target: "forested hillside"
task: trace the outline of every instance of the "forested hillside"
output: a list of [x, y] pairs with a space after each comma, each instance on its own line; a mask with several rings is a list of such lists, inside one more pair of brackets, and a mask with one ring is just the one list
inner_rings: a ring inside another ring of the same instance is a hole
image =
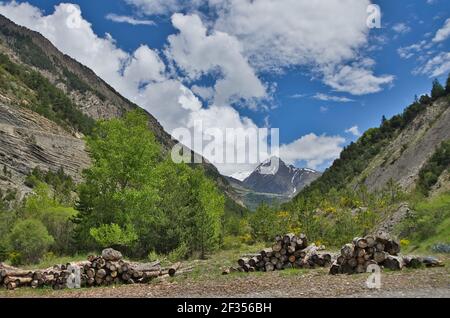
[[233, 192], [227, 181], [214, 166], [206, 162], [198, 166], [174, 165], [168, 158], [168, 151], [175, 142], [152, 116], [121, 96], [87, 68], [60, 52], [47, 40], [39, 34], [20, 27], [0, 15], [0, 253], [0, 261], [7, 260], [15, 264], [33, 263], [43, 259], [98, 250], [107, 245], [118, 247], [129, 256], [143, 258], [152, 253], [173, 254], [175, 258], [182, 258], [193, 254], [202, 256], [222, 246], [224, 237], [247, 211], [232, 199]]
[[[338, 159], [316, 180], [298, 194], [291, 202], [284, 204], [279, 208], [271, 208], [265, 205], [260, 206], [250, 221], [257, 230], [252, 233], [253, 237], [269, 237], [278, 231], [275, 227], [280, 226], [293, 231], [301, 229], [316, 241], [330, 245], [338, 245], [350, 241], [354, 237], [373, 232], [382, 225], [406, 237], [414, 231], [399, 231], [399, 227], [407, 227], [403, 222], [410, 224], [421, 223], [424, 230], [422, 240], [435, 234], [429, 229], [436, 229], [447, 221], [449, 216], [445, 208], [432, 209], [436, 205], [433, 200], [440, 202], [447, 202], [449, 184], [448, 175], [450, 166], [448, 145], [450, 138], [450, 77], [445, 88], [437, 80], [432, 83], [431, 96], [424, 95], [417, 99], [400, 114], [388, 119], [382, 117], [380, 127], [367, 130], [359, 140], [345, 148]], [[417, 206], [419, 211], [425, 212], [409, 215], [408, 203], [412, 210]], [[423, 205], [431, 208], [422, 209]], [[436, 198], [431, 197], [436, 193]]]
[[[0, 118], [0, 125], [6, 131], [10, 132], [18, 127], [22, 129], [30, 128], [30, 123], [42, 120], [26, 111], [30, 110], [50, 120], [66, 131], [52, 129], [52, 135], [63, 134], [67, 144], [78, 143], [76, 139], [91, 132], [95, 120], [121, 117], [128, 111], [140, 108], [123, 97], [93, 72], [70, 57], [61, 53], [46, 39], [38, 33], [19, 26], [0, 15], [0, 105], [4, 108], [17, 107], [10, 111], [8, 117]], [[25, 146], [20, 150], [34, 159], [30, 162], [24, 161], [18, 163], [17, 158], [7, 151], [3, 154], [2, 161], [7, 167], [12, 175], [8, 187], [14, 186], [22, 193], [27, 191], [22, 185], [27, 174], [38, 164], [43, 168], [57, 170], [62, 166], [70, 172], [72, 178], [79, 180], [83, 166], [73, 169], [64, 154], [59, 148], [66, 146], [64, 141], [53, 147], [48, 139], [42, 140], [37, 136], [35, 142], [43, 154], [36, 155], [36, 146], [16, 133], [13, 138], [7, 134], [8, 138], [20, 140]], [[208, 176], [212, 178], [226, 194], [227, 210], [234, 214], [245, 214], [245, 209], [235, 202], [233, 189], [213, 165], [205, 162], [202, 166]], [[148, 126], [162, 147], [162, 151], [168, 151], [176, 143], [151, 114], [145, 113], [148, 120]], [[80, 153], [84, 150], [77, 144], [78, 151], [71, 156], [78, 156], [83, 164], [87, 155]], [[58, 158], [57, 164], [42, 159], [46, 156]], [[44, 128], [43, 133], [49, 132]], [[37, 127], [47, 125], [41, 124]]]
[[[438, 149], [442, 142], [446, 142], [450, 137], [450, 77], [445, 88], [437, 81], [433, 82], [431, 96], [425, 95], [415, 99], [413, 103], [405, 109], [403, 113], [395, 116], [390, 119], [382, 118], [380, 126], [366, 131], [358, 140], [345, 148], [338, 159], [334, 161], [333, 165], [324, 172], [322, 176], [299, 194], [294, 201], [307, 197], [316, 190], [324, 194], [328, 193], [333, 189], [342, 189], [349, 185], [354, 188], [365, 185], [370, 190], [382, 189], [391, 180], [398, 183], [405, 190], [411, 190], [415, 185], [419, 177], [419, 172], [427, 163]], [[399, 167], [395, 164], [404, 158], [408, 158], [409, 162], [405, 161], [409, 165], [398, 174], [394, 173], [395, 168]], [[440, 169], [435, 169], [434, 183], [443, 171], [444, 161]], [[445, 154], [435, 155], [445, 158]], [[427, 184], [428, 189], [433, 184]], [[408, 157], [414, 157], [416, 161]]]

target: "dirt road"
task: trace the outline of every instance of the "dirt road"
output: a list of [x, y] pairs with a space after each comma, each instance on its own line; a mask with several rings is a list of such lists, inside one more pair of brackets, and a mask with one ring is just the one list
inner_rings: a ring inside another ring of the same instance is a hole
[[224, 276], [217, 275], [214, 279], [205, 279], [200, 276], [190, 275], [152, 283], [148, 285], [127, 285], [74, 290], [66, 290], [60, 291], [23, 289], [12, 291], [0, 290], [0, 297], [122, 297], [212, 297], [225, 298], [230, 297], [247, 298], [270, 297], [406, 297], [443, 297], [450, 298], [450, 272], [448, 268], [433, 268], [417, 270], [404, 270], [400, 272], [386, 272], [381, 275], [382, 286], [380, 290], [369, 290], [365, 284], [369, 274], [329, 276], [326, 269], [304, 270], [294, 270], [266, 273], [240, 273]]

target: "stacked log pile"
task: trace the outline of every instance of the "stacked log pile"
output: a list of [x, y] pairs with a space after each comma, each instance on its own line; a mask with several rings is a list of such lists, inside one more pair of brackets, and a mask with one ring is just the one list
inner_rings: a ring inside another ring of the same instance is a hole
[[234, 271], [246, 272], [263, 271], [267, 272], [292, 268], [312, 268], [329, 266], [331, 263], [331, 254], [318, 254], [318, 248], [313, 244], [309, 246], [307, 237], [303, 233], [298, 236], [292, 233], [281, 236], [277, 236], [274, 243], [271, 248], [267, 248], [254, 255], [249, 255], [238, 260], [239, 268], [232, 267], [223, 271], [224, 275]]
[[352, 243], [344, 245], [341, 249], [340, 254], [331, 266], [329, 273], [333, 275], [340, 274], [347, 274], [362, 273], [366, 272], [368, 267], [373, 264], [385, 268], [392, 270], [400, 270], [404, 267], [417, 268], [425, 265], [429, 267], [434, 266], [440, 266], [441, 263], [436, 259], [431, 257], [423, 258], [412, 256], [400, 256], [400, 244], [398, 240], [391, 238], [386, 232], [380, 232], [376, 235], [371, 235], [361, 238], [355, 238]]
[[173, 276], [177, 273], [187, 272], [191, 268], [181, 269], [181, 263], [177, 263], [168, 268], [162, 268], [159, 261], [148, 263], [135, 263], [124, 260], [120, 252], [110, 249], [103, 250], [102, 256], [89, 256], [87, 261], [56, 265], [50, 268], [41, 270], [24, 270], [2, 264], [0, 264], [0, 286], [2, 285], [6, 288], [11, 290], [19, 287], [30, 287], [34, 288], [45, 287], [51, 287], [54, 289], [61, 289], [66, 288], [69, 279], [74, 279], [71, 269], [77, 266], [80, 270], [80, 286], [84, 287], [105, 286], [122, 283], [128, 284], [143, 283], [147, 283], [155, 278]]

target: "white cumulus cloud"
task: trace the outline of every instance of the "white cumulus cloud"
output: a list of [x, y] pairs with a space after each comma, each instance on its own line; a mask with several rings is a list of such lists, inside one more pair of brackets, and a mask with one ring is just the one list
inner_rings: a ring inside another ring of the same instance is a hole
[[[304, 66], [328, 84], [329, 70], [333, 69], [338, 73], [341, 66], [349, 64], [361, 58], [361, 51], [368, 45], [367, 10], [370, 0], [348, 0], [344, 1], [336, 0], [321, 1], [299, 0], [260, 0], [256, 1], [240, 0], [199, 0], [191, 2], [180, 0], [126, 0], [147, 15], [170, 14], [181, 11], [199, 14], [198, 9], [202, 6], [207, 6], [212, 15], [201, 15], [206, 24], [215, 32], [219, 31], [237, 39], [242, 47], [242, 53], [257, 72], [273, 71], [278, 72], [293, 66]], [[386, 76], [376, 76], [373, 67], [359, 73], [359, 78], [366, 76], [365, 81], [372, 85], [368, 90], [353, 89], [358, 84], [338, 85], [341, 91], [346, 91], [352, 94], [356, 91], [357, 95], [378, 92], [391, 82]], [[187, 27], [194, 29], [195, 25]]]
[[431, 78], [440, 76], [446, 74], [450, 71], [450, 52], [442, 52], [430, 59], [423, 65], [417, 68], [413, 72], [413, 74], [418, 74], [427, 75]]
[[315, 99], [323, 101], [343, 102], [352, 102], [355, 100], [346, 97], [336, 96], [329, 95], [321, 93], [318, 93], [313, 96], [314, 100]]
[[445, 22], [444, 26], [436, 32], [436, 34], [432, 41], [435, 42], [441, 42], [445, 40], [450, 37], [450, 18], [448, 18]]
[[340, 92], [347, 92], [356, 95], [361, 95], [379, 92], [382, 90], [384, 85], [392, 84], [395, 78], [393, 75], [384, 75], [378, 76], [374, 75], [372, 68], [374, 61], [370, 59], [364, 59], [366, 60], [356, 62], [349, 65], [338, 66], [334, 68], [328, 69], [324, 72], [325, 76], [324, 80], [327, 85]]
[[317, 135], [312, 133], [301, 137], [293, 142], [286, 145], [282, 145], [280, 148], [280, 157], [288, 163], [294, 163], [299, 160], [305, 160], [308, 168], [315, 169], [320, 165], [324, 164], [325, 162], [333, 160], [337, 158], [342, 150], [342, 147], [345, 141], [344, 137], [338, 136]]
[[207, 3], [207, 0], [152, 0], [124, 0], [128, 3], [133, 5], [137, 7], [142, 11], [149, 15], [169, 15], [175, 12], [180, 12], [189, 9], [193, 9], [198, 7], [203, 4]]
[[392, 28], [396, 33], [405, 34], [410, 32], [411, 30], [411, 29], [407, 24], [403, 23], [396, 23]]
[[127, 23], [133, 25], [148, 25], [150, 26], [155, 25], [155, 22], [151, 20], [141, 19], [134, 18], [134, 17], [119, 15], [113, 13], [109, 13], [104, 17], [108, 20], [119, 23]]
[[195, 15], [174, 14], [172, 17], [172, 24], [180, 31], [178, 34], [169, 36], [168, 40], [169, 44], [167, 50], [168, 55], [187, 75], [191, 79], [198, 79], [205, 75], [219, 72], [221, 74], [214, 85], [214, 103], [221, 105], [228, 104], [240, 99], [250, 100], [254, 98], [262, 98], [266, 97], [266, 91], [264, 86], [259, 79], [245, 57], [241, 54], [242, 48], [240, 42], [234, 37], [222, 32], [216, 31], [209, 33], [199, 17]]
[[[263, 98], [266, 94], [266, 89], [259, 79], [244, 53], [245, 49], [239, 39], [232, 35], [216, 30], [210, 33], [197, 15], [174, 15], [173, 24], [180, 32], [171, 37], [167, 49], [174, 64], [185, 72], [188, 80], [213, 72], [220, 72], [222, 76], [213, 87], [197, 87], [192, 89], [203, 98], [213, 98], [213, 102], [208, 106], [202, 105], [196, 94], [177, 78], [173, 78], [161, 57], [162, 53], [145, 45], [141, 46], [133, 52], [127, 52], [119, 48], [113, 38], [109, 35], [99, 36], [94, 32], [90, 23], [84, 19], [79, 5], [65, 3], [57, 5], [53, 13], [46, 14], [30, 4], [13, 2], [0, 3], [0, 13], [19, 24], [41, 33], [53, 43], [57, 48], [90, 68], [98, 75], [123, 95], [147, 110], [157, 118], [169, 133], [180, 127], [195, 129], [194, 124], [196, 120], [201, 120], [205, 129], [221, 129], [232, 128], [246, 130], [253, 130], [259, 127], [249, 118], [243, 117], [227, 102], [237, 96], [241, 98]], [[345, 140], [338, 136], [308, 134], [289, 144], [281, 146], [281, 158], [290, 162], [305, 160], [309, 167], [313, 168], [338, 156]], [[228, 175], [241, 171], [250, 171], [255, 165], [229, 164], [217, 165], [221, 172]], [[247, 151], [238, 147], [237, 152]], [[192, 41], [192, 43], [181, 43], [184, 41]], [[232, 143], [224, 147], [233, 147]], [[180, 53], [185, 49], [185, 54]]]
[[361, 134], [359, 130], [358, 126], [354, 125], [356, 126], [354, 126], [350, 128], [345, 130], [346, 133], [349, 133], [357, 137], [359, 137]]

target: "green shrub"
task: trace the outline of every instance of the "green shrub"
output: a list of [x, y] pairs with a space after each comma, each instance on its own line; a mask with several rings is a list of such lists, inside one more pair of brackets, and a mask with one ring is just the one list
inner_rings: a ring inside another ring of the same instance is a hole
[[435, 198], [418, 203], [412, 207], [413, 213], [398, 226], [401, 236], [408, 238], [414, 241], [423, 241], [435, 235], [439, 224], [450, 217], [450, 193], [446, 193]]
[[8, 259], [13, 266], [18, 266], [23, 264], [22, 256], [21, 253], [15, 251], [11, 251], [13, 252], [8, 253]]
[[172, 262], [174, 262], [186, 259], [189, 256], [190, 252], [188, 245], [185, 243], [181, 243], [177, 248], [172, 251], [167, 255], [167, 259]]
[[71, 207], [65, 206], [53, 198], [52, 197], [59, 196], [57, 192], [51, 191], [48, 185], [36, 180], [34, 188], [34, 193], [26, 199], [23, 209], [23, 213], [25, 217], [39, 220], [45, 225], [49, 233], [55, 239], [55, 243], [52, 247], [53, 251], [59, 254], [61, 254], [73, 252], [73, 246], [72, 242], [73, 230], [75, 226], [71, 220], [76, 214], [76, 210]]
[[2, 239], [0, 241], [0, 262], [2, 262], [8, 259], [8, 249], [6, 240]]
[[228, 235], [224, 237], [223, 241], [222, 248], [226, 250], [232, 250], [241, 248], [242, 245], [240, 237], [235, 236], [231, 235]]
[[113, 223], [111, 224], [104, 224], [96, 228], [90, 228], [90, 234], [94, 239], [102, 248], [111, 247], [127, 247], [132, 245], [138, 238], [136, 233], [130, 224], [123, 229], [118, 225]]
[[419, 172], [419, 178], [417, 184], [417, 188], [422, 194], [427, 195], [430, 190], [437, 182], [440, 176], [444, 170], [450, 168], [450, 140], [445, 141], [438, 147], [433, 155]]
[[162, 258], [156, 251], [152, 250], [153, 251], [150, 251], [147, 257], [148, 260], [152, 262], [154, 261], [161, 260]]
[[49, 234], [45, 226], [39, 220], [31, 219], [17, 221], [9, 235], [9, 243], [12, 251], [20, 254], [20, 263], [35, 263], [39, 261], [42, 256], [46, 253], [50, 246], [54, 243], [54, 239]]
[[267, 242], [272, 241], [275, 235], [279, 234], [273, 225], [277, 222], [276, 212], [272, 209], [266, 204], [262, 203], [253, 214], [249, 217], [249, 222], [251, 229], [251, 234], [254, 239], [258, 241]]

